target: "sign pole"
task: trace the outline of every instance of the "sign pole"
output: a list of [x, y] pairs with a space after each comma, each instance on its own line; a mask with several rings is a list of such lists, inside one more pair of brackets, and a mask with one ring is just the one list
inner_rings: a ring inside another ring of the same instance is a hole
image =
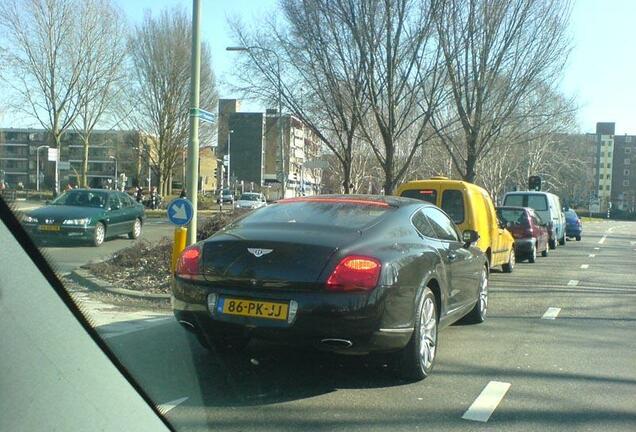
[[198, 206], [198, 161], [199, 138], [198, 133], [199, 119], [198, 115], [199, 105], [200, 79], [200, 54], [201, 50], [200, 39], [200, 0], [193, 0], [192, 33], [191, 89], [190, 100], [190, 133], [188, 151], [187, 195], [192, 205], [194, 216], [189, 224], [187, 244], [190, 245], [196, 243], [197, 229], [197, 221], [196, 217]]

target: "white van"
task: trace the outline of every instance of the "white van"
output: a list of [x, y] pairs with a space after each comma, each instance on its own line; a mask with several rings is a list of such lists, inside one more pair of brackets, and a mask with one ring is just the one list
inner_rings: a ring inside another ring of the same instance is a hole
[[552, 193], [536, 191], [524, 191], [520, 192], [508, 192], [504, 197], [503, 206], [509, 206], [528, 207], [533, 208], [543, 221], [549, 225], [549, 245], [550, 249], [555, 249], [557, 244], [566, 245], [566, 234], [565, 230], [566, 226], [565, 219], [560, 200], [558, 196]]

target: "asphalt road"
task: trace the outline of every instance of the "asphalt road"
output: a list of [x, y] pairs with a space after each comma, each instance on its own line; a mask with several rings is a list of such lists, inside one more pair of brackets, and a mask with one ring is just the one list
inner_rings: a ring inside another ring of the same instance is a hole
[[[40, 249], [52, 268], [59, 274], [66, 274], [79, 267], [89, 262], [100, 261], [108, 258], [114, 253], [135, 243], [124, 235], [108, 239], [98, 248], [85, 243], [76, 243], [68, 242], [62, 245], [53, 243], [41, 246]], [[142, 234], [138, 241], [143, 240], [154, 242], [164, 237], [172, 237], [173, 227], [165, 218], [147, 218], [142, 230]], [[27, 211], [44, 205], [40, 202], [26, 201], [17, 201], [13, 205], [14, 211]]]
[[512, 274], [492, 272], [488, 321], [480, 325], [454, 325], [440, 333], [438, 361], [432, 376], [416, 384], [399, 381], [381, 358], [346, 357], [252, 342], [244, 353], [224, 357], [204, 351], [172, 318], [153, 319], [125, 330], [125, 322], [98, 326], [111, 348], [178, 430], [266, 431], [361, 430], [413, 430], [598, 431], [636, 431], [636, 223], [622, 222], [587, 223], [582, 242], [572, 241], [533, 264], [519, 263]]
[[39, 248], [43, 254], [56, 272], [63, 275], [70, 272], [74, 269], [89, 262], [100, 261], [108, 258], [114, 253], [124, 248], [132, 245], [136, 241], [147, 240], [153, 242], [157, 241], [164, 237], [171, 237], [172, 235], [174, 226], [167, 221], [162, 219], [147, 219], [142, 229], [142, 234], [140, 238], [134, 241], [129, 239], [125, 235], [108, 239], [99, 247], [95, 247], [84, 243], [48, 244]]

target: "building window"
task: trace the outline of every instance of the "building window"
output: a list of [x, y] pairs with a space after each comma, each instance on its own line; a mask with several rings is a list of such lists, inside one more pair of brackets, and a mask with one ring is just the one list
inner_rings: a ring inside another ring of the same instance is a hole
[[606, 167], [609, 169], [611, 169], [611, 163], [607, 163]]
[[629, 180], [624, 180], [623, 182], [623, 186], [629, 186]]
[[625, 169], [624, 172], [624, 176], [628, 176], [630, 175], [630, 171], [629, 169]]
[[631, 153], [631, 148], [629, 147], [625, 147], [624, 152], [625, 150], [626, 155], [627, 154]]
[[625, 158], [624, 160], [624, 164], [626, 165], [630, 165], [631, 163], [630, 159], [629, 158]]
[[627, 143], [631, 143], [632, 141], [632, 137], [630, 136], [625, 136], [625, 142]]

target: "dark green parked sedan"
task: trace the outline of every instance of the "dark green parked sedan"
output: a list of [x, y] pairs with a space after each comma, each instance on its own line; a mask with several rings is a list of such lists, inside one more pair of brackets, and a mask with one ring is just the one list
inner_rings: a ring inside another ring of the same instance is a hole
[[101, 245], [106, 238], [126, 234], [131, 239], [137, 239], [141, 234], [145, 217], [143, 205], [134, 201], [130, 196], [122, 192], [98, 189], [74, 189], [63, 194], [46, 206], [26, 213], [23, 219], [23, 226], [36, 241], [59, 240], [77, 240], [90, 241], [96, 246]]

